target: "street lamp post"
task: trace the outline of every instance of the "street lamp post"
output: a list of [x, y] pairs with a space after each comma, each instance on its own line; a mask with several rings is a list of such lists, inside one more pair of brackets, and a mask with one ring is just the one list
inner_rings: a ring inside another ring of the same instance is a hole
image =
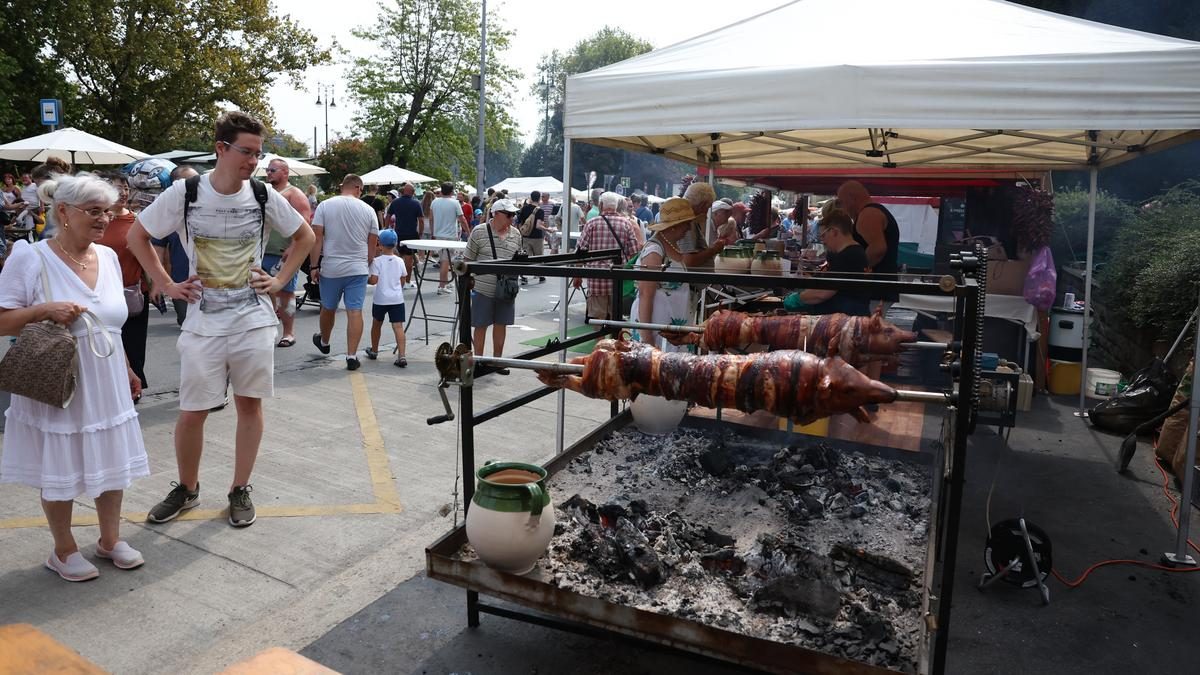
[[[336, 103], [334, 99], [334, 86], [318, 83], [317, 88], [318, 95], [315, 104], [324, 107], [325, 127], [325, 143], [324, 148], [328, 150], [328, 109], [331, 107], [336, 107]], [[322, 94], [324, 94], [324, 102], [322, 99]]]

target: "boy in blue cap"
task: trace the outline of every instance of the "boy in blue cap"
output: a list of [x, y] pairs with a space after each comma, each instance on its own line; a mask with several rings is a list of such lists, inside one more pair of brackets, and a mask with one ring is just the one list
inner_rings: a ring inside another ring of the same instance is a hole
[[377, 359], [383, 321], [386, 316], [391, 324], [396, 340], [396, 358], [393, 365], [403, 368], [407, 366], [405, 355], [405, 335], [404, 331], [405, 311], [403, 291], [403, 280], [408, 273], [403, 260], [396, 252], [398, 237], [393, 229], [380, 230], [379, 236], [380, 254], [375, 257], [370, 266], [368, 283], [375, 285], [372, 308], [372, 323], [370, 335], [371, 345], [366, 351], [367, 358], [373, 360]]

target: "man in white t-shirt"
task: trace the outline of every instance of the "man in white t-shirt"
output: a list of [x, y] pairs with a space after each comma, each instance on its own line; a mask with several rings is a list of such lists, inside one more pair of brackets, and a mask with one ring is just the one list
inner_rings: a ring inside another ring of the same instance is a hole
[[[433, 239], [460, 241], [459, 232], [468, 228], [460, 203], [454, 196], [454, 184], [449, 182], [443, 182], [440, 187], [440, 196], [433, 200], [430, 206], [433, 222]], [[449, 275], [449, 257], [444, 250], [441, 255], [438, 294], [447, 294], [451, 292], [447, 286]]]
[[[272, 397], [276, 318], [269, 295], [280, 291], [295, 274], [315, 238], [310, 228], [282, 195], [251, 178], [261, 157], [264, 127], [257, 119], [237, 110], [220, 115], [215, 126], [216, 169], [209, 174], [175, 182], [140, 213], [128, 236], [128, 246], [154, 283], [171, 298], [191, 303], [177, 345], [181, 361], [180, 413], [174, 433], [179, 479], [167, 497], [146, 516], [150, 522], [165, 523], [199, 502], [198, 474], [207, 412], [225, 401], [227, 383], [232, 386], [237, 417], [233, 479], [229, 494], [229, 524], [240, 528], [255, 522], [255, 511], [250, 498], [250, 479], [263, 433], [262, 398]], [[163, 239], [178, 232], [189, 260], [189, 278], [173, 283], [154, 250], [150, 238]], [[262, 269], [262, 256], [270, 228], [291, 239], [294, 253], [274, 278]]]
[[360, 366], [356, 351], [363, 332], [362, 310], [365, 299], [369, 266], [375, 255], [379, 232], [378, 218], [373, 208], [361, 200], [363, 180], [355, 174], [347, 174], [341, 183], [339, 195], [321, 202], [313, 214], [312, 227], [316, 235], [316, 243], [309, 254], [310, 274], [319, 283], [321, 306], [319, 332], [313, 335], [314, 346], [324, 355], [330, 352], [329, 340], [335, 323], [337, 309], [343, 297], [347, 316], [347, 338], [346, 361], [348, 370], [357, 370]]

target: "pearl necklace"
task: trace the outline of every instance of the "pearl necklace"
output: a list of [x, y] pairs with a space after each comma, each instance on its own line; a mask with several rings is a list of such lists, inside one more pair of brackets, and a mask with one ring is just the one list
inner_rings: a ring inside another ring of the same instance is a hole
[[660, 240], [663, 244], [669, 248], [682, 258], [682, 252], [676, 247], [674, 243], [669, 240], [665, 237], [660, 238]]
[[[50, 239], [56, 244], [61, 252], [74, 263], [80, 267], [81, 271], [87, 269], [90, 262], [82, 262], [73, 257], [58, 240], [57, 238]], [[86, 259], [87, 254], [91, 252], [91, 244], [89, 244], [87, 249], [84, 254]]]

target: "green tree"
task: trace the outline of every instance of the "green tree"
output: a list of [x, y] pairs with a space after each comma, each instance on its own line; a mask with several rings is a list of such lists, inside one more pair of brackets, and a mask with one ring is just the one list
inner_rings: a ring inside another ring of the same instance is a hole
[[[1051, 248], [1056, 263], [1060, 265], [1073, 261], [1086, 261], [1087, 230], [1089, 194], [1087, 189], [1077, 186], [1057, 191], [1054, 200], [1054, 229], [1051, 240]], [[1132, 205], [1106, 191], [1100, 190], [1097, 195], [1096, 222], [1094, 244], [1094, 259], [1098, 261], [1106, 260], [1115, 243], [1118, 233], [1131, 226], [1137, 214]]]
[[[353, 59], [354, 76], [348, 85], [350, 94], [362, 107], [355, 121], [376, 146], [383, 161], [432, 175], [455, 175], [474, 180], [473, 140], [478, 111], [478, 96], [471, 79], [477, 72], [481, 47], [480, 30], [481, 4], [476, 0], [396, 0], [383, 7], [376, 23], [354, 30], [354, 35], [377, 45], [370, 57]], [[500, 59], [508, 46], [512, 32], [504, 28], [498, 16], [488, 14], [487, 90], [497, 93], [511, 87], [517, 73]], [[514, 137], [513, 124], [502, 104], [490, 104], [486, 110], [485, 145], [504, 144]]]
[[147, 152], [163, 151], [180, 140], [211, 139], [211, 123], [222, 107], [235, 106], [271, 123], [272, 115], [267, 99], [268, 87], [282, 76], [296, 80], [307, 67], [329, 61], [329, 51], [318, 46], [316, 37], [289, 18], [273, 15], [270, 0], [78, 0], [62, 4], [44, 42], [45, 52], [39, 56], [61, 68], [79, 93], [65, 113], [70, 124]]
[[0, 141], [15, 140], [48, 131], [40, 123], [38, 100], [44, 98], [59, 98], [68, 112], [74, 91], [63, 75], [61, 65], [54, 59], [41, 57], [40, 52], [49, 39], [63, 9], [61, 4], [36, 0], [10, 0], [0, 15]]
[[[593, 35], [581, 41], [566, 53], [553, 51], [543, 56], [538, 67], [538, 81], [546, 114], [540, 125], [537, 140], [527, 148], [520, 167], [523, 175], [560, 175], [562, 170], [563, 138], [563, 108], [566, 76], [586, 72], [648, 52], [653, 48], [651, 44], [620, 29], [606, 26]], [[691, 169], [680, 163], [654, 156], [575, 142], [572, 152], [572, 185], [579, 189], [586, 186], [588, 172], [595, 171], [598, 176], [596, 186], [612, 189], [621, 177], [630, 177], [631, 189], [644, 189], [653, 195], [656, 185], [663, 187]], [[605, 175], [613, 177], [609, 183], [604, 184]]]
[[305, 141], [299, 139], [285, 132], [279, 131], [277, 132], [269, 132], [264, 139], [263, 147], [264, 151], [286, 157], [296, 158], [311, 157], [312, 147]]
[[1175, 333], [1195, 307], [1200, 277], [1200, 182], [1192, 181], [1172, 188], [1139, 211], [1132, 225], [1119, 232], [1107, 258], [1096, 258], [1104, 265], [1098, 269], [1099, 290], [1104, 304], [1132, 326], [1152, 327], [1167, 335]]
[[328, 173], [322, 175], [320, 182], [322, 189], [329, 191], [340, 184], [345, 175], [351, 173], [360, 175], [381, 165], [378, 153], [370, 143], [358, 138], [344, 138], [331, 141], [328, 146], [316, 157], [315, 162], [318, 166], [325, 168]]

